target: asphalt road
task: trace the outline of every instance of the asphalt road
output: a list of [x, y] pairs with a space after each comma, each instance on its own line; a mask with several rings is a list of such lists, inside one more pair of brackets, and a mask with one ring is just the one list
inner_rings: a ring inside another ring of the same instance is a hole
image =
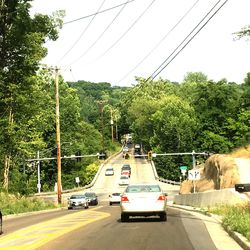
[[110, 213], [109, 217], [87, 225], [62, 236], [37, 249], [51, 250], [58, 249], [73, 249], [104, 250], [153, 250], [162, 249], [188, 250], [197, 249], [212, 250], [217, 249], [211, 239], [203, 222], [190, 214], [176, 209], [170, 208], [168, 210], [168, 222], [161, 222], [158, 217], [139, 218], [132, 218], [129, 222], [121, 223], [120, 218], [120, 210], [119, 206], [109, 206], [107, 205], [100, 208], [100, 211]]

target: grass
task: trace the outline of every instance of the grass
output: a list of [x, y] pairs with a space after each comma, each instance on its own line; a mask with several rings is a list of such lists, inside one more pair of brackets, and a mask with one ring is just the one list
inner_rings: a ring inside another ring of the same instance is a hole
[[246, 203], [248, 204], [241, 204], [233, 206], [225, 205], [214, 208], [209, 208], [209, 212], [223, 216], [222, 217], [222, 225], [231, 229], [232, 230], [237, 232], [246, 237], [249, 242], [250, 240], [250, 203]]
[[26, 197], [19, 194], [10, 194], [2, 192], [0, 194], [0, 209], [3, 215], [17, 214], [35, 211], [37, 211], [55, 208], [59, 207], [60, 206], [56, 205], [52, 202], [46, 202], [37, 198]]

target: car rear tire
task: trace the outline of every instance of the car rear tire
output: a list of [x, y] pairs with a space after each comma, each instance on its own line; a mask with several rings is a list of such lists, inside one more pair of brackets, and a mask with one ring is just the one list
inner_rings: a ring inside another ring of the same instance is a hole
[[126, 214], [121, 214], [121, 222], [127, 222], [129, 220], [129, 216]]
[[160, 213], [160, 220], [163, 221], [167, 221], [167, 214], [166, 213], [162, 213], [161, 215]]
[[110, 202], [109, 205], [112, 206], [112, 202]]

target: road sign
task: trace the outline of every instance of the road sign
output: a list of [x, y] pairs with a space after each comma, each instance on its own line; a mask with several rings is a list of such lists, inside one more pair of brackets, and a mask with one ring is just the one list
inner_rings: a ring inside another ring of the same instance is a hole
[[189, 170], [188, 173], [188, 179], [191, 180], [200, 180], [200, 170], [198, 169], [194, 170]]
[[180, 166], [180, 170], [187, 170], [187, 166]]

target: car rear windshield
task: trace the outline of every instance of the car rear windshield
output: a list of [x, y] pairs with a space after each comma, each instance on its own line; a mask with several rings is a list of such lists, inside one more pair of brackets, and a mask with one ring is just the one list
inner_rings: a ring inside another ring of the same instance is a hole
[[132, 185], [127, 187], [125, 192], [128, 193], [147, 192], [161, 192], [161, 190], [159, 186], [157, 185]]
[[70, 199], [78, 199], [85, 198], [85, 196], [83, 195], [73, 195], [75, 196], [71, 196]]
[[97, 195], [94, 193], [85, 193], [85, 196], [88, 197], [95, 197]]

